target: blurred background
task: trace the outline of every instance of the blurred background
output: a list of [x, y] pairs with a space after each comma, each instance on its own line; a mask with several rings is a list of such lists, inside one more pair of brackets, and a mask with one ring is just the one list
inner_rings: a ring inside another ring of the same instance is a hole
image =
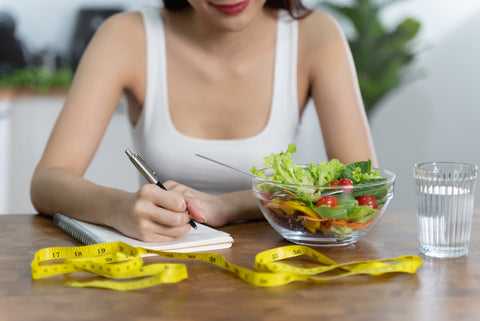
[[[480, 0], [332, 0], [328, 1], [304, 0], [305, 5], [327, 11], [336, 17], [348, 38], [356, 64], [363, 96], [379, 160], [380, 166], [397, 173], [396, 193], [391, 208], [410, 209], [415, 207], [415, 189], [412, 174], [413, 163], [427, 161], [456, 161], [480, 164], [480, 151], [477, 146], [480, 130], [477, 121], [480, 117], [480, 43]], [[98, 26], [111, 14], [159, 4], [160, 0], [71, 0], [67, 1], [45, 0], [3, 0], [0, 4], [0, 213], [30, 213], [34, 211], [28, 198], [30, 178], [63, 102], [78, 61], [85, 47]], [[134, 191], [141, 181], [122, 151], [131, 144], [129, 128], [125, 113], [125, 104], [121, 102], [86, 177], [98, 183]], [[297, 141], [298, 153], [296, 157], [299, 162], [318, 162], [326, 160], [325, 151], [314, 146], [322, 138], [313, 107], [310, 103], [303, 116], [301, 130]], [[476, 205], [480, 200], [480, 188], [477, 188]]]

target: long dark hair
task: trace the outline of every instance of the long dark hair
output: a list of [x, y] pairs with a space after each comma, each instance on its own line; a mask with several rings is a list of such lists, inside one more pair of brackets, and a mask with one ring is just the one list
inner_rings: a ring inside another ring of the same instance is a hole
[[[266, 0], [265, 6], [272, 8], [279, 9], [283, 9], [287, 10], [292, 17], [296, 19], [302, 18], [308, 15], [311, 11], [306, 8], [302, 5], [301, 0]], [[187, 0], [163, 0], [164, 7], [169, 10], [180, 10], [186, 8], [190, 6]]]

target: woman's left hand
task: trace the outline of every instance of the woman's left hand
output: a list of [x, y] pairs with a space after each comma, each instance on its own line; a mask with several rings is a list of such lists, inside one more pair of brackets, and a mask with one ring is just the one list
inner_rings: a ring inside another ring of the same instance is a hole
[[205, 219], [203, 223], [213, 227], [220, 227], [237, 220], [258, 219], [262, 217], [255, 200], [250, 190], [236, 192], [218, 195], [207, 194], [173, 181], [165, 181], [164, 186], [170, 191], [176, 191], [182, 193], [187, 204], [187, 212], [193, 216], [200, 216]]

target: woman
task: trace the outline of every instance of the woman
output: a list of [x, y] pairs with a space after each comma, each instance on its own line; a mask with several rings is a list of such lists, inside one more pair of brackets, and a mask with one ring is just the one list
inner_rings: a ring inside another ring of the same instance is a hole
[[[164, 8], [124, 13], [111, 17], [98, 30], [82, 58], [65, 104], [32, 179], [31, 196], [33, 204], [39, 212], [52, 215], [61, 212], [78, 219], [110, 226], [129, 236], [151, 242], [168, 241], [188, 233], [190, 219], [216, 227], [238, 220], [261, 218], [249, 187], [250, 180], [196, 157], [195, 153], [204, 154], [246, 169], [259, 165], [263, 156], [283, 150], [294, 139], [299, 123], [299, 118], [309, 98], [313, 98], [322, 129], [327, 156], [346, 162], [370, 159], [376, 160], [351, 58], [345, 39], [336, 23], [326, 13], [301, 11], [299, 1], [231, 0], [164, 1]], [[147, 183], [135, 193], [99, 186], [82, 178], [97, 149], [121, 95], [127, 97], [135, 151], [143, 155], [165, 181], [166, 191]], [[321, 142], [312, 142], [312, 148], [321, 147]], [[290, 16], [305, 16], [296, 20]]]

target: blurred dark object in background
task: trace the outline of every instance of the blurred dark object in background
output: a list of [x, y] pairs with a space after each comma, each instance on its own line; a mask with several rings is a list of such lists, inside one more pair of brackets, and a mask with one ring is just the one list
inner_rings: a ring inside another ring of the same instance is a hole
[[81, 57], [89, 42], [98, 28], [104, 21], [107, 18], [112, 15], [123, 11], [123, 9], [119, 7], [113, 7], [109, 8], [84, 8], [78, 11], [76, 21], [76, 25], [72, 39], [70, 49], [70, 63], [71, 67], [75, 72]]
[[6, 12], [0, 12], [0, 78], [4, 75], [12, 72], [25, 66], [25, 54], [23, 44], [15, 37], [15, 30], [16, 24], [13, 16]]

